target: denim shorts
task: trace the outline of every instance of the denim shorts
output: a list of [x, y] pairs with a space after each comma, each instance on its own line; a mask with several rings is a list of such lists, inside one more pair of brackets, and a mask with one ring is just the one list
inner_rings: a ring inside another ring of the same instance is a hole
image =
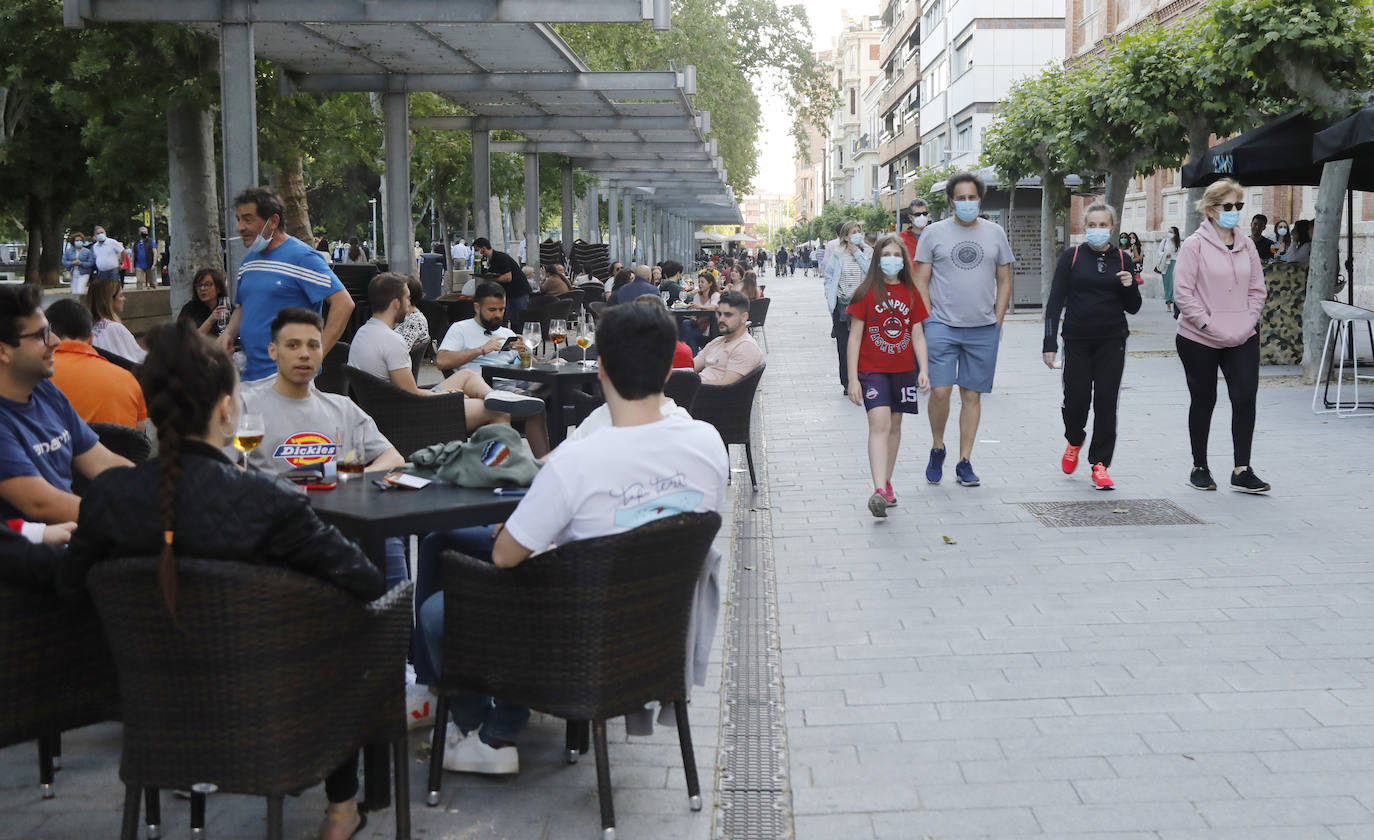
[[992, 389], [1002, 328], [997, 323], [975, 327], [952, 327], [929, 318], [924, 324], [925, 335], [928, 348], [930, 385], [934, 388], [957, 385], [962, 389], [988, 394]]
[[886, 407], [897, 413], [919, 414], [917, 397], [918, 391], [915, 369], [901, 372], [887, 372], [859, 371], [858, 379], [866, 411], [881, 407]]

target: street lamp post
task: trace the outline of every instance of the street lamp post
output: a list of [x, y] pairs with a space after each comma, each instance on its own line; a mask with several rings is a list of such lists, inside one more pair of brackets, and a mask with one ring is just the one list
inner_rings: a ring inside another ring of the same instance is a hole
[[371, 207], [371, 231], [370, 238], [372, 243], [374, 254], [374, 260], [377, 255], [377, 242], [376, 237], [377, 215], [377, 198], [372, 198], [368, 200]]

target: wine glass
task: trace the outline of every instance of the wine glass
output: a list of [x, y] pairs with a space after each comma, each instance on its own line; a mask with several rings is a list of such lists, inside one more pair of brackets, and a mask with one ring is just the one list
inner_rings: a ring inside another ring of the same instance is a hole
[[585, 368], [588, 363], [586, 357], [586, 348], [593, 344], [595, 339], [594, 329], [590, 321], [584, 321], [581, 325], [576, 337], [576, 343], [582, 350], [582, 359], [580, 364]]
[[522, 335], [522, 339], [530, 351], [532, 357], [534, 357], [536, 349], [542, 344], [542, 331], [539, 322], [530, 322], [525, 324]]
[[248, 455], [260, 445], [265, 434], [265, 424], [261, 414], [253, 413], [242, 413], [240, 417], [234, 439], [234, 445], [243, 455], [243, 467], [248, 469]]
[[559, 345], [567, 341], [568, 335], [568, 326], [566, 321], [562, 319], [551, 319], [548, 338], [554, 345], [552, 364], [557, 365], [562, 365], [567, 363], [558, 355]]

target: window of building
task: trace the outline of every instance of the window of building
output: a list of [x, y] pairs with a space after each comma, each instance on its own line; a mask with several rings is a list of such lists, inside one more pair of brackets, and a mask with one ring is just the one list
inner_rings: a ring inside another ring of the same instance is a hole
[[921, 23], [922, 28], [928, 30], [943, 20], [944, 14], [944, 0], [934, 0], [922, 16]]
[[850, 115], [855, 115], [857, 112], [857, 96], [855, 88], [850, 87], [848, 91], [849, 95], [849, 111]]
[[955, 148], [956, 153], [964, 153], [972, 151], [972, 123], [970, 119], [956, 127], [955, 140]]
[[955, 47], [952, 73], [955, 78], [961, 75], [966, 71], [972, 68], [973, 62], [972, 36], [970, 36]]
[[876, 43], [870, 45], [869, 50], [869, 58], [871, 61], [875, 61], [879, 60], [880, 54], [880, 45]]

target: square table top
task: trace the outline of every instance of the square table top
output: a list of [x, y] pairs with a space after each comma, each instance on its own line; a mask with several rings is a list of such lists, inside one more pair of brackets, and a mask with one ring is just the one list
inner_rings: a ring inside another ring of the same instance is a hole
[[383, 491], [372, 483], [384, 473], [372, 472], [361, 477], [339, 482], [335, 490], [308, 492], [312, 507], [322, 520], [338, 527], [350, 537], [369, 527], [380, 527], [394, 535], [501, 522], [508, 518], [523, 496], [496, 495], [491, 488], [468, 488], [437, 481], [420, 490], [394, 488]]
[[514, 365], [484, 364], [481, 367], [483, 377], [489, 380], [497, 377], [544, 383], [575, 383], [595, 380], [598, 370], [594, 367], [587, 368], [575, 362], [570, 362], [564, 365], [554, 365], [550, 363], [539, 363], [527, 368]]

